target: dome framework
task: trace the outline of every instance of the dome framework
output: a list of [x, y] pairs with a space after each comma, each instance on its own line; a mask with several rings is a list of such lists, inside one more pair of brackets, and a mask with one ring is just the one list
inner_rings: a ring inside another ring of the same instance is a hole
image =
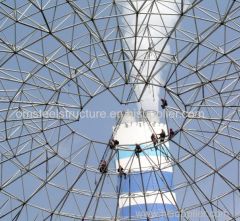
[[[116, 179], [119, 175], [116, 170], [114, 162], [119, 150], [126, 148], [121, 143], [116, 150], [109, 149], [108, 140], [103, 141], [94, 139], [94, 134], [88, 136], [80, 130], [82, 119], [67, 115], [59, 116], [60, 113], [85, 111], [92, 102], [96, 102], [104, 96], [105, 100], [112, 99], [121, 106], [141, 103], [150, 90], [154, 99], [158, 99], [158, 90], [161, 98], [169, 102], [164, 110], [160, 109], [161, 121], [166, 124], [168, 129], [172, 128], [178, 133], [169, 141], [170, 149], [170, 157], [173, 162], [174, 175], [171, 189], [176, 195], [179, 220], [206, 220], [238, 220], [240, 216], [239, 206], [240, 182], [239, 160], [240, 154], [239, 105], [240, 77], [239, 73], [240, 37], [239, 26], [240, 2], [236, 0], [151, 0], [143, 1], [111, 0], [65, 1], [59, 0], [45, 1], [33, 0], [25, 1], [7, 0], [0, 3], [0, 127], [0, 220], [70, 220], [125, 220], [119, 216], [117, 203], [119, 195]], [[98, 169], [100, 162], [104, 157], [108, 159], [108, 172], [103, 174]], [[148, 139], [146, 148], [151, 147], [151, 138]], [[49, 115], [50, 111], [59, 115]], [[157, 170], [160, 177], [161, 170]], [[136, 217], [131, 220], [140, 220]]]

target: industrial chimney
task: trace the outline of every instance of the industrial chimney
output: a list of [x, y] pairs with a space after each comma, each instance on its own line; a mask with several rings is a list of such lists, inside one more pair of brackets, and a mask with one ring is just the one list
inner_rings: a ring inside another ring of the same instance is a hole
[[[120, 144], [116, 160], [116, 168], [119, 173], [118, 179], [119, 197], [118, 201], [119, 209], [119, 215], [121, 220], [149, 220], [153, 221], [162, 220], [176, 220], [176, 216], [174, 217], [173, 213], [176, 212], [176, 199], [175, 194], [171, 191], [173, 171], [171, 157], [169, 154], [169, 149], [168, 134], [166, 125], [159, 122], [157, 112], [151, 111], [147, 111], [135, 116], [132, 112], [125, 112], [119, 115], [118, 124], [116, 129], [116, 133], [114, 138], [118, 140]], [[152, 134], [159, 135], [163, 129], [166, 133], [166, 137], [163, 142], [159, 142], [155, 147], [151, 139]], [[142, 152], [136, 154], [136, 147], [137, 143], [141, 148]], [[122, 171], [118, 169], [122, 167]]]

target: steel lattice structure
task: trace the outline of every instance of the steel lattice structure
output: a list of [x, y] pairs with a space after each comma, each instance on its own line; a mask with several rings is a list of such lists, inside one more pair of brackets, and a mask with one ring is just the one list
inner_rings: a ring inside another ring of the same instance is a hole
[[[98, 102], [102, 95], [107, 99], [113, 99], [120, 106], [135, 104], [144, 99], [149, 88], [158, 88], [162, 97], [168, 100], [168, 106], [165, 110], [162, 121], [178, 132], [170, 142], [170, 156], [174, 164], [174, 183], [172, 189], [177, 195], [177, 204], [180, 220], [240, 220], [240, 163], [240, 128], [239, 119], [240, 87], [240, 0], [109, 0], [1, 0], [0, 5], [0, 179], [0, 220], [9, 220], [39, 221], [46, 220], [121, 220], [118, 214], [117, 202], [119, 191], [116, 185], [117, 174], [114, 161], [117, 150], [109, 150], [108, 140], [101, 141], [85, 134], [78, 129], [82, 119], [35, 116], [20, 118], [23, 112], [56, 111], [84, 111], [91, 102]], [[104, 156], [110, 158], [108, 173], [102, 174], [98, 169], [100, 161]], [[202, 212], [202, 217], [186, 217], [183, 212]], [[169, 112], [185, 116], [180, 118], [167, 118]], [[150, 24], [151, 16], [158, 17], [159, 23]], [[186, 113], [199, 111], [204, 115], [193, 116]]]

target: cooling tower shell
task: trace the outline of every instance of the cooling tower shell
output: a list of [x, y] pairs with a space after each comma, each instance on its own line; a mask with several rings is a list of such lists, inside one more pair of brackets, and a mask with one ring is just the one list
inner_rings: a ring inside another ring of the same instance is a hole
[[[119, 215], [121, 219], [137, 219], [138, 214], [142, 212], [140, 208], [146, 208], [145, 202], [149, 207], [155, 206], [152, 212], [161, 211], [165, 208], [170, 211], [176, 211], [176, 198], [175, 193], [171, 192], [169, 188], [166, 188], [166, 185], [171, 185], [173, 172], [171, 160], [167, 160], [166, 155], [168, 154], [169, 146], [169, 141], [164, 142], [162, 149], [157, 150], [158, 154], [156, 152], [151, 141], [151, 137], [152, 133], [159, 134], [163, 128], [167, 132], [167, 125], [158, 122], [156, 112], [150, 111], [139, 117], [132, 118], [133, 115], [129, 114], [124, 120], [119, 124], [116, 128], [116, 133], [114, 137], [116, 139], [120, 142], [118, 157], [116, 160], [116, 171], [121, 166], [127, 174], [127, 179], [123, 179], [119, 176], [118, 184], [120, 194], [118, 202], [119, 206]], [[163, 183], [161, 180], [157, 180], [149, 175], [153, 173], [153, 171], [159, 171], [160, 169], [167, 183]], [[134, 154], [135, 144], [140, 144], [143, 149], [143, 153], [140, 154], [139, 158]], [[151, 188], [146, 184], [147, 180], [152, 182]], [[144, 186], [142, 188], [138, 188], [139, 184]], [[170, 219], [168, 221], [177, 220], [176, 218]], [[146, 220], [146, 218], [139, 218], [139, 220]], [[160, 185], [162, 192], [157, 187]], [[160, 219], [150, 219], [154, 221]]]

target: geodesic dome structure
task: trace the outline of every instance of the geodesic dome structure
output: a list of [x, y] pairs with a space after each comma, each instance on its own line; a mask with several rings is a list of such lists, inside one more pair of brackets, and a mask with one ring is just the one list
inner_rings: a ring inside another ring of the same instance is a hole
[[[168, 106], [162, 111], [161, 121], [178, 132], [170, 142], [170, 155], [173, 162], [174, 173], [171, 191], [176, 193], [179, 220], [238, 220], [240, 215], [239, 205], [240, 201], [239, 194], [240, 179], [239, 164], [240, 138], [239, 123], [239, 93], [240, 89], [239, 72], [240, 42], [239, 25], [240, 3], [236, 0], [91, 0], [84, 1], [40, 0], [17, 1], [13, 0], [5, 0], [0, 2], [0, 97], [0, 219], [5, 220], [122, 220], [118, 213], [118, 203], [119, 189], [116, 182], [118, 175], [114, 162], [114, 156], [119, 150], [109, 150], [108, 141], [112, 135], [111, 129], [105, 132], [104, 139], [95, 138], [101, 132], [101, 126], [96, 125], [97, 131], [84, 133], [92, 124], [78, 116], [66, 115], [70, 111], [82, 113], [90, 106], [110, 105], [114, 102], [115, 106], [121, 110], [128, 105], [138, 104], [151, 97], [158, 106], [158, 94], [168, 101]], [[98, 169], [101, 160], [105, 155], [110, 156], [108, 172], [103, 175]], [[189, 218], [184, 212], [191, 213]], [[178, 117], [168, 117], [172, 114]]]

